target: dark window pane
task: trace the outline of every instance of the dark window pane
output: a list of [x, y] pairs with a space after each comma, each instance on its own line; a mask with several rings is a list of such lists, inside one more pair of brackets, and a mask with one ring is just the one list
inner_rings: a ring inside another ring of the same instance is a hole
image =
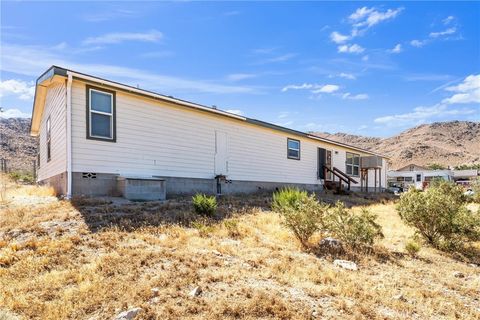
[[111, 116], [101, 115], [102, 114], [91, 113], [91, 135], [94, 136], [102, 137], [111, 138], [111, 121], [110, 123]]
[[359, 167], [358, 166], [354, 166], [353, 169], [353, 175], [357, 176], [358, 174], [359, 176]]
[[347, 165], [346, 168], [346, 173], [351, 175], [352, 173], [352, 166], [351, 165]]
[[359, 165], [360, 157], [359, 156], [355, 156], [353, 159], [353, 163], [356, 165]]
[[298, 151], [299, 147], [299, 143], [298, 141], [290, 140], [288, 142], [288, 148], [295, 149], [297, 149]]
[[293, 158], [299, 158], [299, 151], [290, 149], [288, 151], [288, 157]]
[[110, 113], [112, 112], [111, 107], [111, 95], [95, 91], [90, 91], [91, 97], [91, 110], [99, 111], [102, 112]]
[[350, 153], [346, 153], [346, 163], [349, 164], [353, 164], [353, 155]]

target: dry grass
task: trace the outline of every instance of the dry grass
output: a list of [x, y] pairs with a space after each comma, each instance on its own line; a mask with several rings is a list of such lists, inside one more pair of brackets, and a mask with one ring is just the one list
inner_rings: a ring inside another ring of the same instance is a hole
[[[370, 255], [358, 255], [354, 257], [360, 268], [357, 273], [333, 267], [332, 258], [303, 252], [291, 233], [282, 226], [279, 215], [268, 211], [269, 198], [262, 194], [250, 198], [232, 197], [221, 199], [217, 216], [209, 220], [195, 216], [188, 198], [164, 203], [118, 203], [110, 200], [42, 201], [38, 194], [29, 197], [39, 203], [34, 205], [25, 198], [20, 203], [12, 202], [3, 207], [0, 218], [0, 309], [30, 319], [106, 319], [130, 307], [142, 307], [139, 318], [148, 319], [308, 319], [312, 318], [341, 319], [450, 319], [454, 318], [473, 319], [480, 318], [480, 269], [430, 248], [422, 248], [417, 259], [404, 254], [404, 245], [413, 232], [400, 221], [391, 202], [372, 205], [377, 199], [347, 198], [352, 206], [356, 203], [370, 204], [370, 209], [378, 214], [386, 236]], [[194, 298], [187, 294], [197, 285], [203, 289], [202, 294]], [[462, 272], [466, 278], [456, 278], [453, 272]], [[326, 199], [332, 202], [338, 199], [329, 195]], [[158, 296], [152, 293], [151, 288], [158, 288]]]

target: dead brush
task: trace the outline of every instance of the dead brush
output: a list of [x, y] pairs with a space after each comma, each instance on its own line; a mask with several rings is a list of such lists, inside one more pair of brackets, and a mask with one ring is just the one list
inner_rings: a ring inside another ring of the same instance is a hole
[[241, 237], [242, 233], [240, 229], [239, 221], [237, 219], [231, 218], [233, 219], [228, 219], [222, 222], [224, 227], [227, 231], [228, 236], [235, 239]]

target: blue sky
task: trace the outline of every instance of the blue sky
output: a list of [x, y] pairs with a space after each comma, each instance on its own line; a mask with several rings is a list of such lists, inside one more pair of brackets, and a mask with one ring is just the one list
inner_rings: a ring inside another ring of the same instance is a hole
[[173, 2], [11, 2], [1, 1], [1, 64], [0, 105], [4, 111], [2, 116], [27, 116], [31, 111], [34, 79], [53, 64], [211, 106], [303, 131], [344, 132], [377, 136], [389, 136], [415, 125], [437, 121], [458, 120], [480, 121], [480, 2]]

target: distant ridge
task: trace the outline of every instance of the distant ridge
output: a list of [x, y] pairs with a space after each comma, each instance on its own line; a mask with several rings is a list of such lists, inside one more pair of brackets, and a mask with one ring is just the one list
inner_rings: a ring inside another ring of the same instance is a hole
[[437, 122], [430, 124], [425, 124], [406, 130], [395, 136], [387, 138], [368, 137], [341, 133], [334, 134], [314, 132], [313, 134], [339, 142], [353, 145], [391, 157], [391, 168], [395, 169], [413, 163], [420, 165], [428, 165], [434, 163], [446, 166], [454, 166], [464, 164], [480, 163], [480, 122], [458, 121], [451, 121], [449, 122]]

